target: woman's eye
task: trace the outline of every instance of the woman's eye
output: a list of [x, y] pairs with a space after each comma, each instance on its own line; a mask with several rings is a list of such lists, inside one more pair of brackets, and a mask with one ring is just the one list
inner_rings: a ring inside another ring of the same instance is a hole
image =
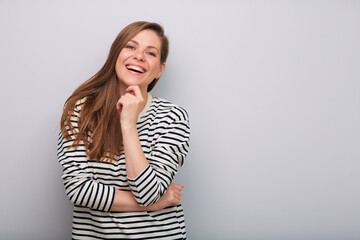
[[156, 55], [156, 54], [152, 52], [148, 52], [148, 54], [155, 57]]
[[131, 50], [135, 49], [133, 46], [129, 45], [125, 48], [133, 49]]

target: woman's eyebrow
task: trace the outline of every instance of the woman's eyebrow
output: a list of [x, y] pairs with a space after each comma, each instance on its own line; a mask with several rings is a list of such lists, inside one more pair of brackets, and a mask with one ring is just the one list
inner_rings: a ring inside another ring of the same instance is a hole
[[[148, 45], [150, 46], [145, 47], [148, 48], [153, 48], [159, 52], [159, 50], [154, 46]], [[129, 40], [129, 42], [132, 42], [136, 44], [136, 45], [140, 45], [139, 44], [137, 41], [133, 40]]]

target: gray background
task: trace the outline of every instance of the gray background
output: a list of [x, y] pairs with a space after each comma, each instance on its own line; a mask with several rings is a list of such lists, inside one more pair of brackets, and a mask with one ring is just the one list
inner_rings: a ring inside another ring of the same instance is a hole
[[190, 0], [174, 1], [147, 0], [133, 1], [52, 1], [0, 0], [0, 80], [1, 113], [0, 232], [0, 239], [70, 239], [72, 206], [65, 195], [60, 177], [61, 169], [56, 157], [56, 147], [59, 121], [64, 101], [78, 85], [93, 75], [103, 65], [111, 44], [118, 32], [129, 23], [138, 20], [156, 21], [164, 26], [172, 44], [166, 70], [153, 94], [170, 100], [186, 108], [190, 115], [192, 131], [190, 154], [176, 181], [185, 185], [182, 202], [184, 206], [189, 239], [304, 240], [360, 239], [360, 191], [359, 187], [360, 165], [360, 46], [360, 1], [194, 1]]

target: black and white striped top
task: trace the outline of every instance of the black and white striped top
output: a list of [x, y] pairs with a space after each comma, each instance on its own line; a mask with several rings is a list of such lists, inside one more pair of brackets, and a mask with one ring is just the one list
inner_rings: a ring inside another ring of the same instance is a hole
[[[74, 207], [72, 234], [72, 239], [186, 239], [186, 234], [183, 210], [181, 205], [166, 208], [159, 211], [133, 212], [110, 212], [113, 202], [116, 188], [121, 188], [132, 192], [140, 206], [148, 206], [155, 202], [162, 196], [173, 179], [178, 169], [183, 163], [188, 150], [190, 133], [188, 115], [184, 109], [165, 100], [149, 95], [147, 104], [139, 116], [137, 126], [139, 137], [145, 155], [150, 164], [136, 179], [129, 179], [126, 174], [124, 154], [112, 162], [103, 162], [89, 161], [83, 143], [77, 149], [69, 148], [74, 140], [66, 140], [60, 132], [58, 142], [58, 159], [63, 168], [62, 176], [66, 192]], [[77, 131], [77, 121], [84, 99], [76, 105], [72, 122], [73, 126]]]

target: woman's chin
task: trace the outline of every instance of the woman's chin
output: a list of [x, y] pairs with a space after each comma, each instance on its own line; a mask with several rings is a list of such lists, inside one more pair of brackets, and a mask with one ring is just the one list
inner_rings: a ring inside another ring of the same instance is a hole
[[126, 90], [127, 87], [132, 86], [139, 86], [140, 90], [143, 91], [147, 91], [147, 88], [148, 84], [145, 84], [138, 81], [125, 81], [127, 82], [122, 82], [123, 89]]

